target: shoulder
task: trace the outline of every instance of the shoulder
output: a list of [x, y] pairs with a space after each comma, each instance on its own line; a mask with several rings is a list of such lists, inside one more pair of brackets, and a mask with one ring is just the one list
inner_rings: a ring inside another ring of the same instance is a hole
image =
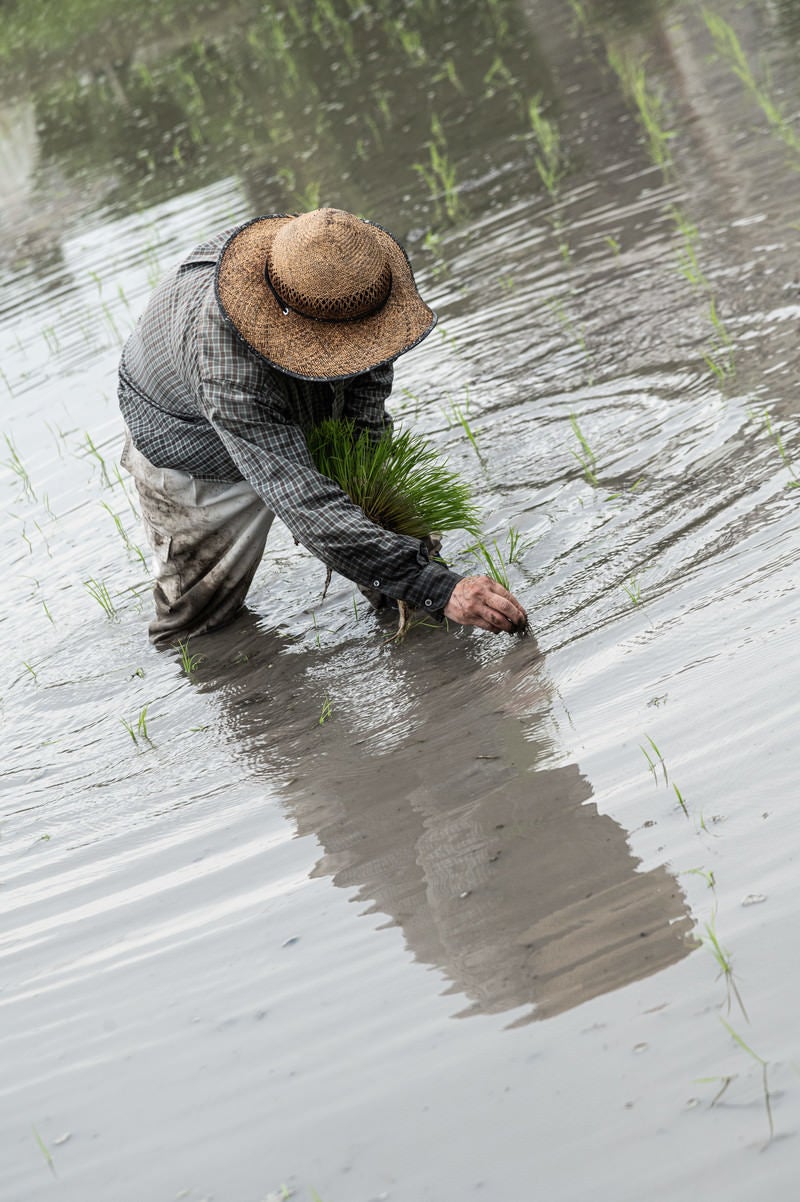
[[203, 264], [216, 264], [220, 254], [225, 244], [238, 227], [234, 225], [216, 234], [197, 245], [182, 261], [181, 267], [188, 267]]

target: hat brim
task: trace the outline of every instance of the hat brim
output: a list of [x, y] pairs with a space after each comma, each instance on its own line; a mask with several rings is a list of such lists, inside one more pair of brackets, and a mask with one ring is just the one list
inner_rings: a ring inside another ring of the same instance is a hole
[[278, 214], [256, 218], [234, 231], [222, 249], [215, 275], [216, 297], [222, 313], [247, 346], [273, 366], [290, 375], [306, 380], [327, 381], [355, 376], [385, 364], [414, 347], [428, 335], [436, 324], [436, 315], [420, 298], [405, 250], [390, 233], [374, 223], [366, 222], [380, 239], [392, 269], [392, 286], [385, 304], [375, 313], [357, 320], [339, 321], [317, 320], [283, 308], [266, 282], [264, 269], [273, 240], [281, 227], [295, 219], [292, 215]]

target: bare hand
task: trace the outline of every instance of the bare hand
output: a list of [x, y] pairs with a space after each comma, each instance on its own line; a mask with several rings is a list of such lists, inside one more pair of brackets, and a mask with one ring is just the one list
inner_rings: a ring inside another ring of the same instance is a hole
[[494, 632], [521, 632], [527, 629], [527, 614], [515, 597], [501, 585], [486, 575], [462, 578], [456, 585], [444, 610], [445, 617], [466, 626], [473, 626]]

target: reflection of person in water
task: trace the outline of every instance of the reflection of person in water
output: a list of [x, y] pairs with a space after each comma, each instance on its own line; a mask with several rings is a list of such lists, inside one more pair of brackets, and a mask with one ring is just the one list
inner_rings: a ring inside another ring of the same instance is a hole
[[[336, 722], [318, 726], [320, 654], [286, 648], [286, 641], [242, 624], [232, 628], [226, 648], [231, 667], [203, 686], [219, 694], [225, 724], [254, 763], [296, 778], [288, 787], [288, 805], [301, 834], [315, 834], [324, 850], [314, 875], [327, 875], [401, 927], [409, 947], [420, 961], [437, 966], [473, 1003], [467, 1012], [498, 1012], [532, 1004], [532, 1017], [546, 1017], [656, 971], [688, 954], [691, 923], [682, 892], [663, 866], [639, 873], [622, 827], [588, 803], [592, 789], [575, 764], [553, 765], [553, 741], [530, 737], [546, 727], [549, 704], [543, 663], [532, 644], [517, 644], [491, 669], [479, 662], [474, 640], [440, 640], [436, 634], [411, 641], [369, 677], [382, 676], [385, 692], [380, 704], [360, 705], [349, 720], [338, 706]], [[398, 739], [391, 695], [409, 700], [409, 720]], [[336, 691], [335, 664], [326, 663], [326, 687]], [[391, 749], [375, 755], [388, 734]], [[350, 661], [341, 676], [353, 683]]]

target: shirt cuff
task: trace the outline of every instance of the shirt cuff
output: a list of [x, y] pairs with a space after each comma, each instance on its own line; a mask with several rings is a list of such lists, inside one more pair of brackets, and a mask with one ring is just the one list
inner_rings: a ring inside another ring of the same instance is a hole
[[447, 604], [456, 585], [463, 577], [441, 564], [433, 561], [423, 566], [404, 593], [402, 599], [414, 607], [432, 613], [443, 610]]

